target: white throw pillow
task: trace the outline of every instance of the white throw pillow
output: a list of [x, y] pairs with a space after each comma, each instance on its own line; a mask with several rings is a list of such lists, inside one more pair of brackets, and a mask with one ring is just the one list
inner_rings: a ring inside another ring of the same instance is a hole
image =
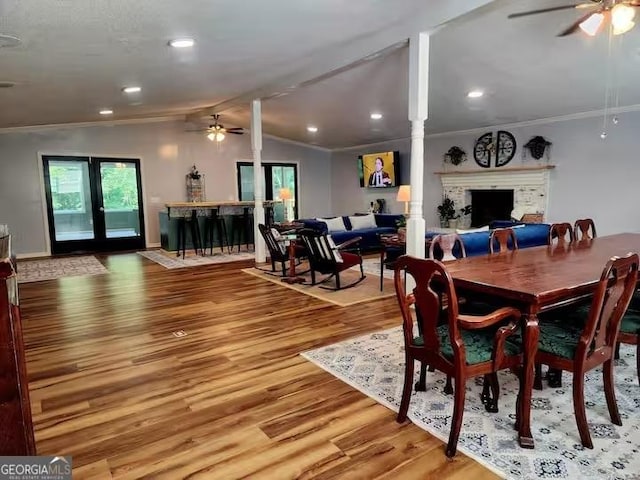
[[470, 229], [456, 229], [456, 233], [459, 234], [473, 233], [480, 232], [488, 232], [489, 230], [489, 226], [487, 225], [482, 227]]
[[346, 231], [346, 228], [344, 224], [343, 218], [339, 216], [335, 218], [316, 218], [317, 221], [325, 222], [327, 224], [328, 232], [339, 232]]
[[350, 216], [348, 217], [350, 221], [353, 230], [365, 229], [374, 228], [378, 228], [376, 223], [374, 214], [366, 214], [368, 215]]

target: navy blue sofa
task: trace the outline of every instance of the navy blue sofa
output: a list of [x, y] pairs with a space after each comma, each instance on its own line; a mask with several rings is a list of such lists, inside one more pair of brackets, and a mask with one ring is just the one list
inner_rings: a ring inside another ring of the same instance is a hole
[[[379, 234], [390, 233], [397, 233], [397, 228], [396, 223], [404, 216], [400, 214], [374, 214], [377, 227], [373, 228], [353, 230], [350, 222], [348, 216], [343, 216], [343, 221], [347, 230], [340, 232], [331, 232], [331, 236], [337, 245], [356, 237], [362, 237], [359, 248], [363, 251], [377, 251], [380, 249]], [[306, 228], [310, 228], [327, 234], [327, 223], [313, 219], [304, 219], [296, 220], [296, 222], [302, 222]], [[334, 217], [325, 217], [328, 218], [336, 218]]]
[[[512, 227], [518, 225], [525, 225], [514, 229], [519, 249], [543, 245], [547, 244], [550, 227], [550, 224], [523, 224], [519, 222], [497, 221], [490, 225], [490, 229]], [[489, 241], [490, 231], [460, 234], [467, 256], [485, 255], [489, 253]], [[425, 238], [431, 238], [439, 234], [434, 232], [427, 232]], [[456, 246], [454, 250], [454, 255], [459, 256], [459, 252]]]

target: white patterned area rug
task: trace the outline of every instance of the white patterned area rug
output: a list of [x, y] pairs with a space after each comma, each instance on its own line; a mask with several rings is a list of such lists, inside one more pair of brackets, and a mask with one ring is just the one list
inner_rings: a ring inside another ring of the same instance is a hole
[[168, 269], [173, 269], [203, 266], [240, 261], [255, 260], [255, 253], [244, 251], [229, 254], [225, 253], [224, 254], [218, 253], [212, 256], [203, 256], [192, 254], [186, 255], [184, 259], [180, 256], [176, 256], [176, 252], [168, 252], [161, 250], [138, 251], [137, 253], [140, 255], [163, 266]]
[[70, 277], [105, 274], [110, 273], [95, 256], [78, 256], [74, 257], [54, 258], [35, 260], [22, 260], [18, 261], [18, 279], [19, 283], [25, 283], [56, 279], [66, 277]]
[[[586, 449], [581, 445], [574, 415], [570, 373], [563, 373], [563, 388], [553, 389], [546, 384], [543, 391], [534, 391], [532, 405], [532, 431], [536, 443], [534, 449], [521, 449], [513, 425], [518, 382], [513, 374], [505, 372], [500, 373], [501, 394], [498, 414], [487, 413], [480, 400], [481, 378], [467, 383], [465, 411], [458, 449], [505, 478], [522, 479], [640, 479], [640, 391], [636, 371], [635, 347], [622, 345], [620, 360], [616, 361], [615, 374], [617, 401], [624, 426], [612, 425], [606, 405], [601, 370], [597, 369], [588, 374], [585, 383], [586, 408], [594, 449]], [[397, 412], [401, 398], [404, 370], [404, 346], [401, 326], [306, 352], [301, 355], [380, 403]], [[426, 392], [413, 392], [408, 416], [413, 423], [446, 442], [449, 435], [454, 397], [443, 393], [445, 378], [440, 372], [428, 372]], [[416, 382], [420, 370], [416, 362]]]

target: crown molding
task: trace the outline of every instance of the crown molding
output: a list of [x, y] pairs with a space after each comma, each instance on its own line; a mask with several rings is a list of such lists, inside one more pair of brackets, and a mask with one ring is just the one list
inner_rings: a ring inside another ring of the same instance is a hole
[[[553, 123], [591, 118], [604, 115], [604, 108], [598, 110], [594, 110], [565, 115], [504, 124], [497, 124], [463, 130], [458, 130], [429, 134], [424, 135], [425, 140], [453, 136], [487, 133], [485, 132], [489, 129], [508, 129], [549, 124]], [[366, 148], [398, 141], [402, 141], [411, 140], [410, 136], [405, 137], [400, 137], [388, 140], [353, 146], [331, 149], [331, 152], [336, 152], [347, 151]], [[608, 115], [635, 112], [640, 111], [640, 103], [627, 106], [615, 107], [607, 110]]]
[[[332, 150], [328, 148], [322, 147], [318, 145], [309, 144], [302, 142], [281, 137], [269, 134], [263, 132], [262, 137], [270, 139], [275, 140], [279, 142], [293, 145], [320, 151], [331, 154]], [[248, 128], [244, 130], [250, 131]]]
[[111, 120], [84, 122], [49, 124], [0, 128], [0, 134], [11, 133], [18, 133], [35, 132], [45, 130], [54, 130], [72, 128], [80, 128], [100, 126], [113, 126], [152, 123], [160, 123], [184, 119], [184, 114], [179, 115], [175, 115], [155, 117]]

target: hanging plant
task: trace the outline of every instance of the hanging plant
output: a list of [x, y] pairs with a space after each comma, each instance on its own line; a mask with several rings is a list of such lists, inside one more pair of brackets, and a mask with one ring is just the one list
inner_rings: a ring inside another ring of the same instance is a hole
[[445, 153], [444, 158], [445, 163], [450, 163], [456, 166], [462, 163], [467, 160], [466, 152], [457, 146], [453, 146]]

